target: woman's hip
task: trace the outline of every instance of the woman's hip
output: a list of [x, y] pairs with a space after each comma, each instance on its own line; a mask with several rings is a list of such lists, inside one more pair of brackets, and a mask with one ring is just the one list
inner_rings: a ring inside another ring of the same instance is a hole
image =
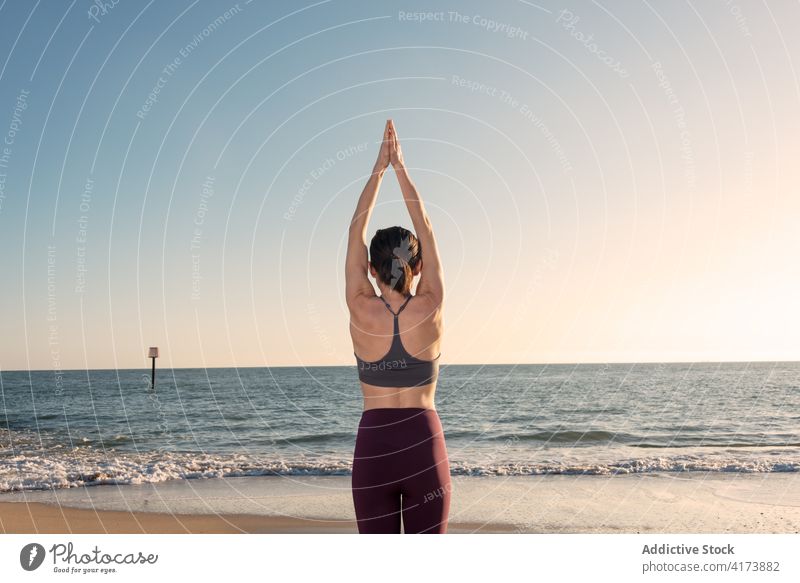
[[441, 421], [435, 409], [417, 408], [374, 408], [363, 411], [359, 424], [356, 440], [356, 455], [389, 455], [443, 447], [445, 438]]

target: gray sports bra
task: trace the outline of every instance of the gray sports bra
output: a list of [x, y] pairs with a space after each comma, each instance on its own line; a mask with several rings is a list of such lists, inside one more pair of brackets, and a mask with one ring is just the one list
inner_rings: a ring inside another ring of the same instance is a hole
[[384, 387], [418, 387], [427, 385], [436, 381], [438, 377], [440, 355], [431, 361], [418, 359], [410, 355], [405, 349], [400, 339], [398, 317], [412, 296], [410, 294], [395, 314], [388, 303], [381, 297], [386, 307], [394, 316], [392, 345], [384, 357], [376, 361], [364, 361], [354, 353], [358, 367], [358, 373], [360, 381], [372, 385]]

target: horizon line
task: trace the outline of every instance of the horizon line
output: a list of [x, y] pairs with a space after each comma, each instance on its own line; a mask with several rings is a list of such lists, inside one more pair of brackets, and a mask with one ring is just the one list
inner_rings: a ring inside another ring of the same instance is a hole
[[[572, 361], [554, 362], [491, 363], [464, 363], [442, 364], [443, 367], [452, 366], [531, 366], [572, 365], [600, 365], [604, 364], [613, 365], [688, 364], [729, 364], [798, 363], [800, 360], [710, 360], [688, 361], [683, 360], [669, 361], [586, 361], [576, 362]], [[332, 365], [246, 365], [214, 366], [207, 367], [201, 366], [195, 366], [163, 367], [156, 370], [205, 370], [230, 368], [234, 369], [249, 368], [301, 368], [305, 369], [316, 368], [333, 368], [356, 367], [356, 364], [336, 364]], [[14, 372], [50, 372], [55, 373], [60, 372], [122, 370], [140, 370], [139, 368], [65, 368], [31, 369], [14, 369], [4, 370], [0, 367], [0, 374]], [[150, 370], [150, 364], [144, 364], [142, 370]]]

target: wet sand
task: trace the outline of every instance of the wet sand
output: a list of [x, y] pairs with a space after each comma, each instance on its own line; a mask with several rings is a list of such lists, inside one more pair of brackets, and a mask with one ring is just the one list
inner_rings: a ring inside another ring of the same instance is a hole
[[[800, 473], [738, 474], [692, 472], [603, 476], [453, 477], [449, 533], [800, 533]], [[357, 533], [348, 476], [319, 477], [259, 477], [172, 481], [156, 484], [100, 486], [51, 491], [5, 493], [0, 496], [0, 532], [9, 533]]]

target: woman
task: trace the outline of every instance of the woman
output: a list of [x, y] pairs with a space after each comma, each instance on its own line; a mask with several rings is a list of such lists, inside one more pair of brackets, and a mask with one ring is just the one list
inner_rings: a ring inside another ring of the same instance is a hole
[[[442, 427], [434, 403], [440, 352], [444, 282], [439, 256], [431, 224], [421, 199], [407, 172], [393, 122], [388, 119], [376, 165], [360, 197], [350, 226], [346, 264], [346, 300], [350, 313], [350, 329], [364, 401], [355, 447], [352, 477], [353, 500], [360, 533], [400, 533], [401, 518], [405, 533], [446, 533], [451, 489], [449, 464]], [[390, 163], [395, 171], [416, 235], [401, 227], [379, 229], [371, 241], [368, 260], [366, 241], [367, 225], [375, 203], [380, 184]], [[376, 296], [367, 271], [376, 279], [381, 295]], [[412, 279], [420, 275], [415, 295], [411, 295]]]

